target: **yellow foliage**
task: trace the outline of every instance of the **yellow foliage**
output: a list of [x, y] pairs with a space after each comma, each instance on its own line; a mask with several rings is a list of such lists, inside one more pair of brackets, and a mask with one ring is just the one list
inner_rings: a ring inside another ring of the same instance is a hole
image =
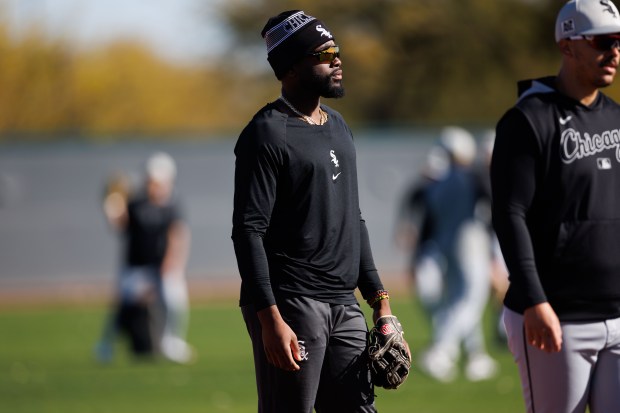
[[[234, 128], [239, 129], [250, 114], [249, 102], [257, 89], [243, 86], [242, 76], [226, 73], [221, 69], [175, 65], [159, 58], [143, 45], [119, 42], [100, 49], [83, 52], [72, 50], [60, 40], [51, 41], [34, 31], [22, 40], [12, 42], [4, 29], [0, 28], [0, 137], [15, 134], [23, 136], [34, 136], [62, 134], [87, 135], [104, 138], [114, 135], [192, 134], [205, 135], [211, 131]], [[245, 97], [242, 101], [230, 94], [237, 88], [236, 94]], [[236, 79], [238, 86], [230, 86]]]
[[[229, 26], [234, 41], [225, 55], [215, 56], [205, 66], [179, 66], [163, 60], [142, 44], [122, 42], [87, 51], [73, 49], [63, 40], [50, 40], [35, 30], [18, 40], [11, 39], [0, 23], [0, 139], [15, 134], [22, 136], [85, 135], [106, 139], [129, 134], [139, 136], [192, 134], [206, 137], [212, 132], [224, 131], [239, 132], [255, 111], [278, 94], [280, 87], [265, 61], [264, 46], [259, 34], [268, 17], [287, 9], [301, 9], [324, 20], [334, 34], [341, 49], [347, 98], [329, 102], [353, 123], [428, 122], [481, 122], [490, 125], [515, 101], [517, 80], [553, 74], [558, 69], [559, 59], [552, 35], [557, 5], [551, 0], [528, 2], [516, 0], [229, 0], [221, 3], [221, 16]], [[604, 91], [615, 99], [620, 101], [620, 88], [615, 86]], [[260, 62], [256, 61], [256, 50], [261, 51]]]

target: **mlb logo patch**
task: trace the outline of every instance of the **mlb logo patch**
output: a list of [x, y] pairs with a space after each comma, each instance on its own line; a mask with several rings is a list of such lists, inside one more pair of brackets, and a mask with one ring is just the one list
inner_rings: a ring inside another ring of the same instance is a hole
[[562, 31], [564, 34], [571, 33], [575, 30], [575, 26], [574, 21], [573, 19], [569, 19], [564, 21], [563, 21], [561, 25], [562, 27]]
[[608, 170], [612, 168], [611, 160], [608, 158], [598, 158], [597, 161], [597, 165], [599, 170]]

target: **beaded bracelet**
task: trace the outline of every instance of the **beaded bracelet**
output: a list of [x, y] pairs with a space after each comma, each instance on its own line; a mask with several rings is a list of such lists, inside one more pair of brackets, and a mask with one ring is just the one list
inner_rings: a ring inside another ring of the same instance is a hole
[[387, 290], [378, 290], [374, 295], [374, 296], [368, 299], [367, 302], [370, 307], [374, 307], [374, 305], [380, 301], [385, 299], [389, 299], [389, 295]]

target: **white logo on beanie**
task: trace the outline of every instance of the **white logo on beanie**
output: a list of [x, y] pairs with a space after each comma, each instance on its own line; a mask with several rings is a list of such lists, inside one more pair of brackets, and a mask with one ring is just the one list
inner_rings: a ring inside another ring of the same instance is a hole
[[324, 28], [323, 29], [322, 25], [317, 25], [315, 29], [317, 30], [315, 31], [321, 32], [321, 36], [325, 36], [331, 39], [332, 37], [331, 33]]

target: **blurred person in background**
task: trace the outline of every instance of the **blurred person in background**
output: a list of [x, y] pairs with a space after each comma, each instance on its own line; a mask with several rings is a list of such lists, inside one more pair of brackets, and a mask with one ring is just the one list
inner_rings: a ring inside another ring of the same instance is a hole
[[432, 318], [439, 304], [443, 286], [443, 279], [441, 269], [431, 246], [424, 247], [430, 234], [431, 223], [426, 212], [426, 194], [427, 188], [440, 180], [446, 173], [449, 167], [449, 155], [441, 145], [434, 145], [427, 154], [419, 175], [411, 186], [406, 192], [399, 206], [395, 229], [395, 241], [397, 246], [409, 254], [409, 272], [412, 288], [426, 313]]
[[504, 315], [509, 347], [519, 368], [526, 412], [549, 413], [604, 413], [620, 411], [620, 216], [620, 106], [599, 90], [613, 84], [620, 62], [620, 12], [610, 0], [573, 0], [564, 4], [556, 17], [555, 38], [562, 59], [557, 75], [518, 82], [518, 101], [502, 117], [496, 126], [496, 138], [491, 167], [493, 203], [493, 222], [509, 272], [509, 285], [504, 302]]
[[108, 185], [103, 205], [104, 214], [111, 226], [121, 234], [123, 245], [123, 261], [118, 282], [118, 294], [116, 307], [106, 325], [97, 349], [98, 358], [102, 361], [109, 361], [112, 357], [114, 340], [118, 333], [124, 333], [130, 340], [132, 353], [138, 356], [151, 356], [159, 353], [170, 360], [182, 363], [189, 362], [193, 356], [193, 350], [185, 340], [189, 319], [189, 302], [185, 274], [190, 242], [190, 231], [183, 219], [178, 202], [173, 193], [176, 170], [175, 162], [167, 153], [156, 153], [146, 162], [144, 187], [142, 191], [131, 191], [128, 179], [121, 174], [113, 177]]
[[491, 194], [490, 168], [495, 138], [495, 130], [488, 130], [482, 136], [479, 153], [480, 157], [479, 162], [477, 162], [475, 170], [482, 189], [484, 202], [480, 202], [476, 214], [485, 224], [489, 233], [491, 247], [490, 254], [491, 258], [490, 265], [491, 297], [492, 310], [497, 321], [497, 325], [495, 330], [497, 343], [505, 347], [507, 337], [505, 327], [503, 321], [503, 302], [508, 286], [508, 272], [497, 237], [492, 225]]
[[422, 355], [418, 364], [420, 368], [432, 377], [444, 383], [456, 379], [461, 344], [466, 352], [465, 376], [472, 382], [492, 378], [497, 373], [497, 363], [487, 354], [482, 326], [482, 318], [489, 297], [490, 285], [490, 245], [486, 222], [476, 216], [476, 210], [487, 198], [479, 180], [472, 167], [476, 156], [476, 143], [472, 135], [463, 128], [450, 126], [442, 129], [437, 144], [430, 150], [419, 181], [405, 194], [400, 210], [396, 230], [396, 241], [402, 247], [412, 252], [410, 268], [417, 296], [430, 318], [432, 330], [432, 344]]

